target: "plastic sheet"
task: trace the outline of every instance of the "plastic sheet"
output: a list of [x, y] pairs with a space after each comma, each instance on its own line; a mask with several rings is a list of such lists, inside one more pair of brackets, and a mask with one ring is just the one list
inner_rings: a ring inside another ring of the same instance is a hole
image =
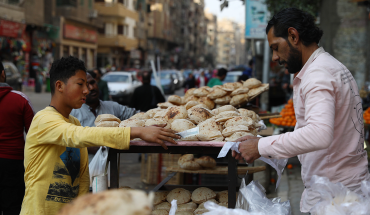
[[312, 191], [319, 193], [321, 197], [321, 199], [310, 211], [312, 215], [366, 215], [370, 214], [370, 181], [361, 181], [361, 190], [364, 195], [360, 195], [356, 193], [351, 191], [342, 184], [340, 183], [335, 183], [330, 182], [328, 178], [315, 175], [311, 179], [311, 187]]
[[89, 165], [90, 182], [91, 184], [93, 180], [92, 180], [94, 176], [97, 176], [102, 175], [100, 176], [106, 175], [107, 167], [108, 152], [108, 148], [104, 147], [100, 147], [99, 149], [92, 160]]

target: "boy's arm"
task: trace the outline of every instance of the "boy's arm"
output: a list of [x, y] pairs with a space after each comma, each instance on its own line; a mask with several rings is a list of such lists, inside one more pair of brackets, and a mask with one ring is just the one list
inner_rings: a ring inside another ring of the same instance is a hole
[[81, 158], [80, 163], [81, 161], [80, 170], [80, 184], [78, 196], [84, 195], [88, 193], [89, 191], [90, 183], [89, 172], [89, 168], [88, 155], [87, 148], [84, 148], [80, 149]]

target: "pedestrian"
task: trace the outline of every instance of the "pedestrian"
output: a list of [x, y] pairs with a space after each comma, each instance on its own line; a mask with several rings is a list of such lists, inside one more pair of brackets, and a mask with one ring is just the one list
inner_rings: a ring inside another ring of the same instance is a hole
[[184, 92], [185, 92], [189, 89], [197, 87], [196, 86], [196, 81], [194, 76], [191, 72], [188, 77], [184, 83], [183, 88], [184, 86]]
[[142, 74], [142, 81], [143, 85], [135, 89], [133, 95], [131, 99], [131, 104], [130, 106], [134, 108], [143, 112], [145, 112], [151, 109], [156, 108], [157, 108], [157, 104], [160, 103], [165, 102], [165, 99], [158, 87], [154, 86], [151, 85], [151, 71], [143, 71]]
[[250, 79], [252, 76], [254, 63], [253, 59], [251, 59], [248, 64], [249, 66], [249, 68], [247, 68], [243, 71], [243, 75], [245, 75], [249, 77]]
[[269, 21], [266, 29], [269, 45], [272, 50], [272, 60], [284, 65], [288, 72], [295, 75], [293, 83], [293, 101], [297, 123], [293, 132], [263, 138], [253, 137], [246, 137], [236, 141], [243, 141], [240, 145], [240, 154], [232, 154], [239, 159], [244, 158], [249, 164], [261, 156], [268, 158], [289, 158], [297, 155], [302, 165], [302, 178], [305, 188], [302, 196], [300, 210], [305, 213], [309, 212], [320, 199], [320, 194], [310, 188], [310, 181], [313, 175], [317, 175], [321, 177], [326, 177], [333, 183], [339, 182], [352, 191], [361, 194], [361, 181], [369, 179], [367, 154], [364, 148], [364, 131], [361, 99], [359, 95], [357, 84], [349, 70], [341, 63], [318, 45], [323, 33], [315, 24], [315, 18], [311, 15], [296, 8], [288, 8], [279, 12]]
[[221, 69], [218, 69], [217, 73], [217, 77], [213, 78], [209, 81], [207, 85], [212, 88], [214, 86], [219, 85], [223, 85], [223, 82], [222, 82], [226, 77], [228, 70], [224, 68], [219, 68]]
[[90, 183], [89, 179], [87, 147], [96, 146], [105, 146], [118, 149], [129, 149], [130, 139], [140, 138], [146, 141], [160, 144], [166, 149], [163, 140], [175, 143], [172, 138], [179, 138], [174, 131], [160, 127], [146, 127], [134, 128], [112, 127], [108, 128], [92, 127], [82, 127], [77, 119], [70, 115], [72, 109], [79, 109], [85, 101], [89, 92], [86, 77], [86, 70], [84, 62], [71, 56], [53, 62], [50, 72], [50, 83], [52, 98], [49, 106], [37, 113], [32, 122], [26, 138], [24, 163], [25, 169], [24, 177], [26, 186], [25, 194], [20, 215], [55, 215], [65, 205], [78, 197], [88, 193]]
[[100, 69], [98, 68], [96, 68], [93, 70], [96, 75], [96, 80], [99, 88], [100, 96], [99, 95], [100, 100], [104, 101], [108, 101], [109, 99], [109, 89], [106, 81], [105, 81], [101, 79], [102, 75], [102, 73]]
[[0, 133], [0, 204], [0, 214], [7, 215], [17, 215], [21, 212], [21, 207], [25, 191], [24, 176], [24, 168], [23, 164], [24, 160], [24, 132], [27, 133], [34, 115], [34, 111], [30, 102], [26, 95], [21, 92], [13, 90], [6, 82], [6, 75], [3, 64], [0, 61]]
[[203, 71], [202, 71], [196, 82], [196, 86], [199, 88], [200, 87], [207, 86], [208, 80], [209, 79], [205, 76], [205, 72]]

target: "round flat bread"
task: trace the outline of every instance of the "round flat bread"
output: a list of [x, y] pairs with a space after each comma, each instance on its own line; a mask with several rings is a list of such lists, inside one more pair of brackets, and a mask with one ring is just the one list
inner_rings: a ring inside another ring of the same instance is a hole
[[260, 86], [261, 86], [262, 82], [255, 78], [250, 78], [246, 80], [243, 84], [243, 86], [244, 86], [250, 89], [256, 88]]
[[171, 207], [171, 204], [167, 202], [163, 202], [159, 204], [154, 207], [154, 210], [164, 210], [169, 211]]
[[155, 194], [153, 204], [155, 205], [159, 205], [161, 203], [166, 201], [166, 198], [169, 192], [167, 191], [161, 191], [159, 192], [155, 192]]
[[241, 87], [233, 91], [230, 95], [231, 96], [239, 95], [240, 94], [244, 94], [249, 92], [249, 88], [245, 87]]
[[228, 203], [228, 191], [226, 190], [224, 191], [220, 191], [222, 192], [217, 193], [216, 198], [220, 203]]
[[168, 121], [163, 118], [152, 118], [154, 119], [149, 119], [145, 121], [145, 127], [154, 126], [163, 125], [167, 125], [163, 128], [170, 129], [171, 129], [171, 125]]
[[186, 103], [185, 107], [187, 110], [199, 104], [197, 101], [190, 101]]
[[209, 93], [209, 91], [207, 89], [203, 88], [198, 88], [200, 89], [196, 89], [193, 93], [194, 96], [201, 97], [207, 96]]
[[170, 124], [171, 123], [176, 119], [186, 119], [188, 117], [188, 113], [185, 107], [183, 106], [176, 106], [174, 107], [169, 107], [164, 117], [163, 118], [167, 120]]
[[204, 108], [208, 110], [208, 106], [204, 104], [199, 104], [199, 103], [193, 107], [198, 108]]
[[207, 95], [207, 97], [213, 100], [219, 98], [220, 98], [226, 95], [228, 93], [220, 88], [213, 88], [211, 92]]
[[212, 110], [214, 108], [215, 104], [212, 100], [207, 97], [200, 97], [198, 101], [198, 103], [203, 104], [207, 106], [209, 110]]
[[182, 162], [180, 166], [182, 169], [191, 170], [199, 170], [203, 168], [200, 165], [194, 161], [185, 161], [187, 162]]
[[241, 114], [236, 111], [226, 111], [222, 112], [217, 115], [216, 114], [216, 118], [232, 117], [242, 116], [241, 115]]
[[214, 168], [216, 166], [216, 162], [212, 157], [208, 156], [203, 156], [201, 157], [194, 160], [194, 161], [201, 165], [202, 167], [207, 168]]
[[182, 188], [177, 188], [173, 190], [167, 195], [167, 201], [170, 202], [175, 199], [177, 200], [177, 204], [179, 205], [184, 204], [190, 202], [191, 198], [191, 193], [189, 191]]
[[218, 123], [224, 123], [229, 120], [233, 118], [235, 118], [235, 116], [230, 116], [228, 117], [216, 118], [215, 122], [216, 121]]
[[172, 106], [173, 106], [175, 105], [169, 102], [165, 102], [163, 103], [159, 103], [156, 105], [162, 109], [166, 109]]
[[[204, 202], [200, 204], [198, 208], [199, 209], [205, 209], [204, 204], [205, 202]], [[218, 203], [215, 199], [211, 199], [207, 201], [206, 202], [212, 202], [216, 204], [218, 204]]]
[[145, 120], [137, 119], [129, 119], [122, 121], [119, 125], [119, 127], [144, 127], [145, 123]]
[[230, 100], [231, 102], [231, 97], [229, 95], [219, 98], [215, 99], [214, 102], [214, 103], [224, 105], [229, 104]]
[[185, 119], [177, 119], [173, 121], [171, 125], [171, 129], [177, 132], [180, 132], [191, 129], [192, 128], [196, 127], [196, 125], [190, 121]]
[[118, 214], [122, 214], [122, 210], [127, 214], [150, 214], [152, 209], [152, 203], [154, 194], [147, 195], [144, 191], [134, 190], [128, 190], [117, 189], [113, 190], [105, 191], [94, 194], [87, 194], [79, 197], [74, 200], [70, 203], [65, 205], [59, 212], [58, 215], [85, 214], [107, 214], [107, 211], [112, 212], [108, 214], [114, 215]]
[[241, 116], [245, 117], [249, 117], [250, 118], [254, 121], [256, 122], [258, 118], [257, 119], [257, 114], [253, 111], [246, 109], [241, 108], [239, 109], [238, 109], [241, 115]]
[[208, 209], [202, 208], [204, 209], [196, 209], [194, 212], [195, 215], [198, 215], [203, 214], [210, 211], [206, 210]]
[[193, 212], [185, 211], [177, 211], [176, 210], [175, 215], [194, 215], [194, 213]]
[[198, 204], [200, 204], [207, 201], [211, 199], [215, 199], [216, 197], [216, 196], [215, 192], [208, 188], [204, 187], [200, 187], [193, 191], [192, 195], [191, 196], [192, 201]]
[[162, 109], [160, 110], [162, 111], [158, 111], [153, 117], [154, 118], [163, 118], [165, 115], [167, 111], [168, 110]]
[[222, 88], [224, 91], [231, 92], [235, 90], [235, 86], [234, 83], [224, 83], [226, 84], [222, 85]]
[[115, 116], [111, 114], [102, 114], [98, 115], [95, 121], [95, 125], [98, 125], [96, 124], [104, 121], [115, 121], [119, 123], [121, 123], [121, 120]]
[[243, 86], [243, 83], [239, 82], [234, 82], [233, 84], [235, 88], [236, 89], [237, 89]]
[[211, 111], [211, 112], [213, 115], [217, 115], [222, 112], [227, 111], [234, 111], [238, 112], [238, 111], [234, 106], [230, 105], [225, 105]]
[[251, 118], [247, 117], [238, 116], [240, 117], [235, 117], [225, 122], [224, 126], [225, 128], [228, 127], [239, 125], [244, 125], [248, 127], [250, 126], [254, 126], [254, 122]]
[[149, 119], [153, 118], [155, 114], [163, 110], [164, 109], [159, 108], [155, 108], [155, 109], [148, 110], [145, 114], [147, 115], [148, 119]]
[[194, 212], [197, 208], [198, 207], [196, 203], [192, 202], [189, 202], [189, 203], [178, 205], [178, 207], [176, 211], [177, 212]]
[[183, 102], [181, 97], [176, 95], [171, 95], [170, 97], [169, 95], [168, 102], [169, 102], [175, 105], [182, 105]]
[[119, 125], [120, 124], [116, 121], [103, 121], [98, 123], [97, 122], [96, 127], [118, 127]]
[[184, 154], [186, 155], [182, 155], [179, 159], [178, 161], [178, 165], [180, 165], [185, 162], [194, 160], [194, 155], [192, 154]]
[[145, 112], [142, 112], [138, 113], [129, 118], [130, 119], [138, 119], [145, 120], [150, 118]]
[[169, 215], [169, 211], [163, 210], [156, 210], [152, 211], [151, 215]]
[[185, 103], [189, 102], [190, 101], [198, 101], [199, 97], [197, 97], [193, 95], [190, 96], [185, 98]]
[[211, 141], [217, 139], [223, 138], [221, 131], [219, 130], [219, 126], [214, 119], [208, 119], [198, 125], [199, 129], [199, 134], [196, 136], [202, 141]]
[[236, 132], [234, 133], [230, 136], [226, 138], [225, 137], [225, 141], [230, 142], [234, 142], [240, 138], [246, 136], [256, 136], [251, 133], [243, 131], [239, 131], [241, 132]]
[[186, 98], [192, 96], [194, 91], [197, 89], [195, 88], [191, 88], [187, 90], [184, 96]]
[[249, 95], [246, 93], [242, 94], [240, 94], [232, 97], [232, 98], [230, 102], [231, 105], [236, 106], [248, 101], [249, 99]]
[[191, 121], [196, 124], [198, 124], [212, 117], [212, 114], [207, 109], [203, 108], [199, 108], [193, 107], [188, 110], [188, 116], [190, 120]]
[[225, 137], [228, 137], [237, 132], [246, 132], [250, 131], [249, 127], [242, 125], [236, 125], [238, 126], [227, 127], [222, 131], [222, 135]]

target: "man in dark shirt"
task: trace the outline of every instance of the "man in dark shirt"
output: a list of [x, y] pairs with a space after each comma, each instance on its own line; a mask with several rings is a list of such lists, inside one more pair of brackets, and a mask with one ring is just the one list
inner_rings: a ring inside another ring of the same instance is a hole
[[109, 91], [108, 87], [107, 82], [101, 79], [102, 75], [102, 73], [100, 69], [96, 68], [95, 70], [94, 68], [94, 73], [96, 74], [96, 78], [100, 93], [100, 97], [99, 95], [100, 100], [104, 101], [108, 101], [109, 99]]
[[156, 108], [158, 103], [166, 102], [164, 97], [160, 91], [156, 86], [151, 86], [150, 81], [151, 83], [151, 71], [144, 71], [142, 75], [142, 81], [143, 85], [135, 89], [131, 101], [131, 107], [132, 107], [143, 112], [145, 112], [151, 109]]

